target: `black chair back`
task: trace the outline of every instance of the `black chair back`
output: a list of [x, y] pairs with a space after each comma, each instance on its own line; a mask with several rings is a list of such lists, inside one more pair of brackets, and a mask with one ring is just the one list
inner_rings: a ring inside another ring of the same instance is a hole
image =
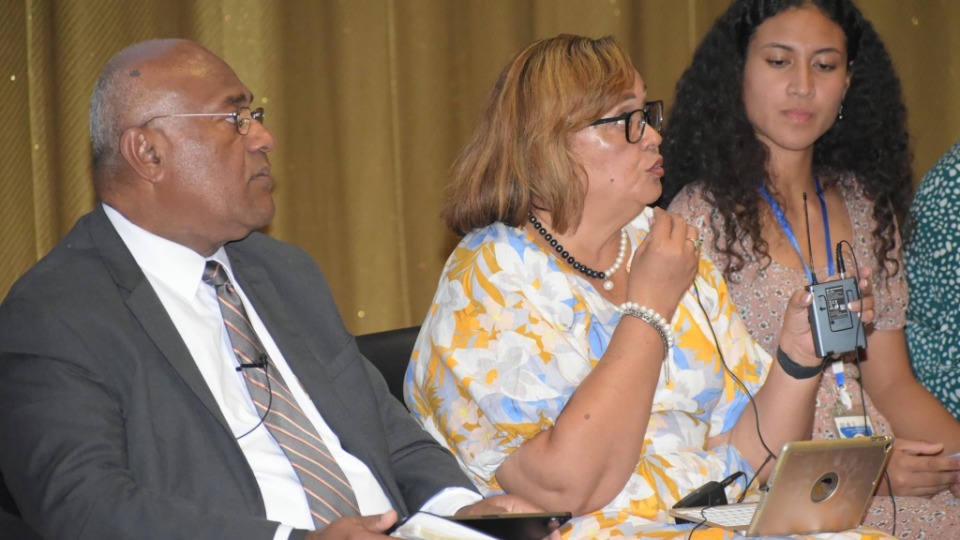
[[355, 336], [361, 353], [375, 365], [384, 377], [392, 394], [403, 403], [403, 384], [406, 371], [420, 328], [419, 326]]

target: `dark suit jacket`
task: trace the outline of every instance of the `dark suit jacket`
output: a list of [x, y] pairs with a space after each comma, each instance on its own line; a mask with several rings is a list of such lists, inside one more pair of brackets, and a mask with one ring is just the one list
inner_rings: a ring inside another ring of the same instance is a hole
[[[63, 241], [15, 285], [0, 308], [0, 469], [25, 521], [47, 538], [204, 539], [270, 539], [278, 524], [266, 520], [262, 498], [252, 472], [195, 363], [162, 304], [100, 206], [79, 221]], [[471, 487], [452, 456], [414, 423], [401, 403], [391, 397], [381, 376], [361, 354], [343, 324], [324, 278], [312, 259], [299, 249], [257, 233], [226, 246], [235, 275], [289, 364], [346, 450], [367, 464], [400, 514], [414, 510], [443, 487]]]

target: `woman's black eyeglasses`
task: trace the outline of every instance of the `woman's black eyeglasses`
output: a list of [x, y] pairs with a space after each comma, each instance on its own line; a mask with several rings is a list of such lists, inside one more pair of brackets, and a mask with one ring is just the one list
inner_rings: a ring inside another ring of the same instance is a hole
[[648, 124], [659, 132], [662, 123], [663, 115], [663, 102], [659, 100], [645, 103], [644, 108], [631, 111], [614, 117], [602, 118], [593, 122], [591, 126], [602, 125], [600, 124], [623, 122], [626, 140], [630, 143], [636, 143], [640, 141], [643, 135], [644, 129]]

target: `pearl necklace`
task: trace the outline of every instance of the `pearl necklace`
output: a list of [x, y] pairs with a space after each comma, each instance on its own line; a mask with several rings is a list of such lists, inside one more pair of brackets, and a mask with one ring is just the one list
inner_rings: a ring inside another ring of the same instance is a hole
[[613, 264], [606, 271], [597, 271], [577, 261], [545, 228], [532, 212], [528, 212], [528, 218], [532, 225], [568, 264], [585, 275], [593, 279], [599, 279], [604, 280], [602, 285], [605, 290], [609, 291], [613, 289], [614, 284], [610, 277], [619, 270], [625, 260], [628, 241], [628, 234], [625, 227], [620, 230], [620, 242], [617, 256]]

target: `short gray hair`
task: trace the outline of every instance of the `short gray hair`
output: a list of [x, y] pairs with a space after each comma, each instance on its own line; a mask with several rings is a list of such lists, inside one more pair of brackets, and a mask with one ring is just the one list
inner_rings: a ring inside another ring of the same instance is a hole
[[108, 170], [115, 166], [119, 155], [119, 140], [123, 129], [127, 127], [122, 124], [131, 104], [131, 92], [133, 85], [128, 77], [123, 76], [119, 55], [106, 64], [96, 83], [91, 100], [89, 114], [93, 169], [95, 173]]

